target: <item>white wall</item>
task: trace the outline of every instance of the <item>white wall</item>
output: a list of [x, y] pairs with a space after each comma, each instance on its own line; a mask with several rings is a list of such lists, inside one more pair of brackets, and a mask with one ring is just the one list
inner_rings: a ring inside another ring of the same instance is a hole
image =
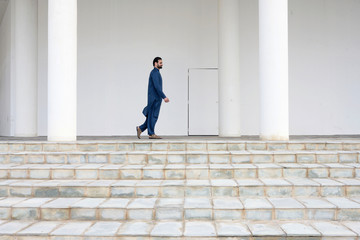
[[360, 134], [360, 103], [359, 99], [360, 85], [360, 0], [355, 0], [290, 0], [289, 5], [289, 13], [290, 19], [289, 26], [290, 92], [290, 134], [310, 134], [314, 135], [331, 134]]
[[11, 112], [11, 66], [12, 53], [11, 48], [11, 4], [8, 4], [1, 22], [0, 18], [0, 135], [4, 135], [7, 136], [11, 135], [11, 127], [12, 123]]
[[[164, 80], [164, 92], [170, 99], [170, 103], [162, 106], [160, 117], [156, 129], [158, 134], [175, 135], [183, 135], [187, 133], [187, 70], [191, 67], [217, 67], [217, 0], [154, 0], [150, 1], [138, 0], [127, 1], [115, 0], [78, 0], [78, 135], [133, 135], [135, 131], [135, 126], [141, 124], [145, 119], [141, 113], [143, 108], [147, 103], [147, 87], [149, 74], [152, 69], [152, 61], [155, 56], [162, 56], [165, 65], [161, 72]], [[41, 93], [40, 110], [40, 122], [45, 123], [46, 116], [44, 88]], [[39, 135], [46, 135], [46, 125], [39, 124]], [[39, 53], [43, 63], [47, 53]], [[41, 83], [45, 82], [47, 78], [41, 77]], [[47, 66], [43, 65], [41, 71], [45, 71]], [[43, 36], [41, 41], [45, 43]], [[45, 27], [41, 26], [39, 31]]]
[[[187, 135], [187, 69], [195, 67], [217, 67], [217, 0], [131, 0], [78, 0], [78, 135], [135, 135], [135, 127], [144, 121], [141, 111], [146, 104], [146, 96], [148, 76], [152, 68], [152, 59], [156, 56], [163, 56], [164, 66], [162, 72], [164, 83], [164, 91], [172, 101], [168, 104], [163, 104], [156, 130], [160, 135]], [[360, 102], [356, 99], [360, 89], [360, 29], [357, 24], [360, 20], [360, 0], [289, 0], [289, 40], [290, 134], [360, 134], [360, 111]], [[242, 126], [244, 135], [257, 135], [259, 131], [258, 37], [258, 2], [253, 0], [241, 0], [241, 23], [242, 39], [240, 43], [243, 57], [241, 66], [243, 87], [241, 91]], [[39, 0], [39, 46], [43, 47], [39, 52], [39, 135], [46, 135], [46, 71], [47, 65], [46, 36], [46, 0]]]

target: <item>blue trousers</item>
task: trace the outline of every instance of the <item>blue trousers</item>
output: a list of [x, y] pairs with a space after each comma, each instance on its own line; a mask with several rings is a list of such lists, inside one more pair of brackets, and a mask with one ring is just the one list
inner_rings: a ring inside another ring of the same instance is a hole
[[145, 122], [139, 127], [143, 133], [146, 129], [148, 130], [148, 134], [149, 136], [155, 134], [155, 125], [158, 119], [162, 100], [155, 100], [148, 110], [148, 114], [147, 114]]

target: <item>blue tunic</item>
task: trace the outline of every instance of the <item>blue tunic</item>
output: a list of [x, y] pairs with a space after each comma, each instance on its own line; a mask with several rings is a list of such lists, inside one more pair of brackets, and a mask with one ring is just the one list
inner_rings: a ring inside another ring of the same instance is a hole
[[146, 107], [144, 108], [142, 113], [147, 117], [150, 111], [155, 112], [156, 118], [159, 113], [161, 103], [162, 99], [166, 98], [166, 97], [162, 90], [162, 78], [159, 69], [155, 68], [151, 71], [149, 78], [148, 89], [148, 102]]

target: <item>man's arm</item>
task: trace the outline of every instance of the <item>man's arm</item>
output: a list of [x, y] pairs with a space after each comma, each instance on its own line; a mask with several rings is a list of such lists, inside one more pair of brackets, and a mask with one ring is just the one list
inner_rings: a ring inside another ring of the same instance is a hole
[[151, 78], [153, 82], [154, 87], [159, 96], [163, 99], [167, 98], [165, 94], [163, 92], [160, 85], [160, 75], [156, 73], [154, 73]]

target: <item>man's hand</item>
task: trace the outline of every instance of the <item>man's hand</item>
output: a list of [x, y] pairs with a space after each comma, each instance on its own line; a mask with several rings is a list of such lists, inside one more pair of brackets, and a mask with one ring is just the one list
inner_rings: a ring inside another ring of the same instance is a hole
[[167, 104], [170, 100], [168, 98], [164, 98], [164, 100]]

